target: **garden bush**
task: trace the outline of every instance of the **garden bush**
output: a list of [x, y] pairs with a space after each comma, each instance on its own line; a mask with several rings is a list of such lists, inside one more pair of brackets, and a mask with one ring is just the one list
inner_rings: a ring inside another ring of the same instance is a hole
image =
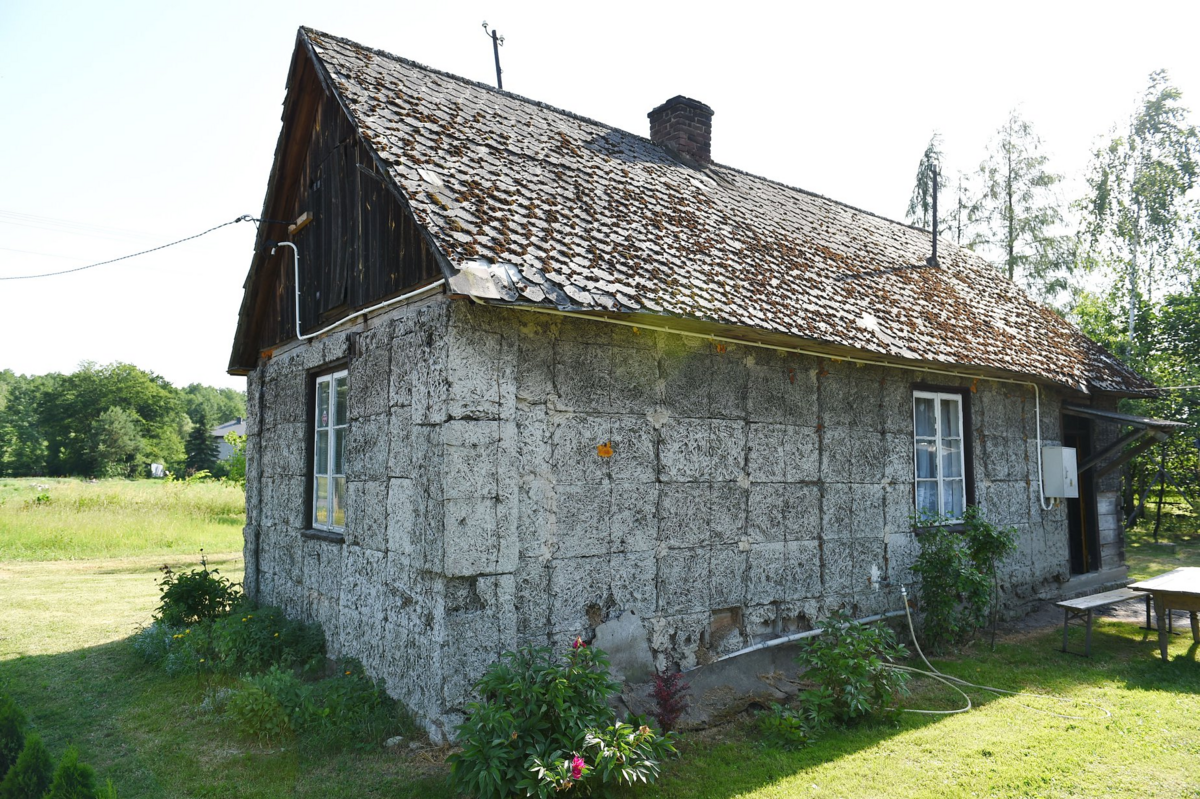
[[462, 750], [450, 757], [452, 779], [459, 790], [483, 798], [517, 796], [548, 797], [560, 791], [577, 789], [586, 794], [607, 785], [646, 783], [656, 779], [662, 758], [675, 751], [671, 734], [660, 735], [635, 717], [632, 724], [618, 722], [607, 700], [620, 688], [609, 676], [607, 660], [603, 652], [579, 641], [560, 659], [548, 648], [527, 647], [505, 654], [474, 684], [481, 701], [469, 705], [469, 716], [457, 730]]
[[683, 680], [681, 672], [675, 672], [665, 675], [655, 672], [654, 685], [649, 695], [655, 702], [655, 709], [652, 713], [661, 731], [671, 732], [688, 706], [687, 692], [691, 685]]
[[273, 607], [256, 608], [252, 603], [242, 603], [229, 615], [213, 621], [211, 629], [211, 653], [218, 669], [229, 674], [248, 674], [259, 673], [274, 665], [286, 668], [300, 668], [313, 673], [323, 665], [325, 656], [325, 639], [321, 626], [289, 619], [280, 609]]
[[161, 600], [154, 619], [169, 627], [183, 627], [227, 615], [241, 598], [240, 586], [219, 574], [219, 570], [208, 568], [206, 558], [201, 554], [201, 568], [176, 574], [167, 564], [160, 568], [164, 576], [159, 582]]
[[42, 799], [50, 787], [54, 769], [53, 761], [40, 736], [31, 732], [25, 739], [25, 745], [15, 763], [0, 782], [0, 799]]
[[79, 763], [77, 749], [72, 746], [67, 750], [54, 773], [49, 792], [45, 795], [45, 799], [96, 799], [97, 791], [94, 771], [89, 765]]
[[921, 636], [929, 646], [937, 651], [966, 639], [988, 623], [989, 612], [995, 614], [998, 591], [997, 564], [1016, 548], [1016, 529], [1011, 527], [999, 527], [987, 521], [978, 506], [968, 506], [960, 526], [943, 519], [922, 520], [917, 528], [917, 538], [920, 550], [912, 570], [920, 579]]
[[16, 762], [25, 745], [25, 731], [27, 723], [24, 715], [11, 698], [5, 694], [0, 694], [0, 777], [1, 779]]

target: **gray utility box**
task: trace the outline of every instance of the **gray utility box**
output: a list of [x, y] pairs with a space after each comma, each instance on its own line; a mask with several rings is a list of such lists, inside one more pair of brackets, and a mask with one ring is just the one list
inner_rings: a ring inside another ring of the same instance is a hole
[[1075, 447], [1047, 446], [1042, 448], [1042, 458], [1043, 494], [1049, 498], [1079, 498], [1079, 491], [1076, 452]]

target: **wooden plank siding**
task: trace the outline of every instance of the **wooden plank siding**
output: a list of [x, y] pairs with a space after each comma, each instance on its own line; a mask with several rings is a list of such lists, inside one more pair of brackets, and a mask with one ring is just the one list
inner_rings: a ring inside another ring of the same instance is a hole
[[[310, 59], [295, 64], [291, 82], [295, 88], [284, 108], [282, 133], [264, 217], [277, 220], [295, 220], [307, 211], [313, 220], [290, 238], [300, 253], [300, 312], [302, 333], [308, 334], [359, 310], [441, 277], [435, 256], [418, 226], [339, 103], [326, 88]], [[279, 247], [272, 257], [264, 243], [253, 288], [256, 295], [242, 310], [253, 309], [251, 319], [242, 318], [240, 326], [257, 352], [266, 351], [295, 338], [295, 295], [291, 249]], [[285, 225], [267, 223], [265, 241], [288, 240]], [[251, 354], [243, 349], [243, 363]]]

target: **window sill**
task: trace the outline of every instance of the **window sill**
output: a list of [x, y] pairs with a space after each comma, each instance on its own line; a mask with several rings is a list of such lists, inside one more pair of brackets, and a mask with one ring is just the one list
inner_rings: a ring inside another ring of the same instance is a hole
[[346, 541], [343, 532], [330, 531], [317, 529], [308, 529], [301, 531], [301, 539], [317, 540], [331, 543], [342, 544]]

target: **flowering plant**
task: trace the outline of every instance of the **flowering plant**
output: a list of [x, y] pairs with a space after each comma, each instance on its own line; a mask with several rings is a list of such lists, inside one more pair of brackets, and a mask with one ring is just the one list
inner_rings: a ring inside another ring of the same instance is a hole
[[603, 652], [578, 640], [559, 658], [548, 648], [527, 647], [503, 655], [474, 686], [481, 699], [469, 706], [470, 714], [457, 731], [462, 750], [451, 756], [452, 777], [459, 790], [482, 798], [524, 796], [548, 797], [563, 791], [576, 790], [589, 795], [597, 785], [651, 782], [658, 776], [661, 759], [675, 751], [671, 735], [661, 735], [635, 717], [635, 724], [618, 722], [608, 700], [621, 687], [609, 677], [607, 658]]

